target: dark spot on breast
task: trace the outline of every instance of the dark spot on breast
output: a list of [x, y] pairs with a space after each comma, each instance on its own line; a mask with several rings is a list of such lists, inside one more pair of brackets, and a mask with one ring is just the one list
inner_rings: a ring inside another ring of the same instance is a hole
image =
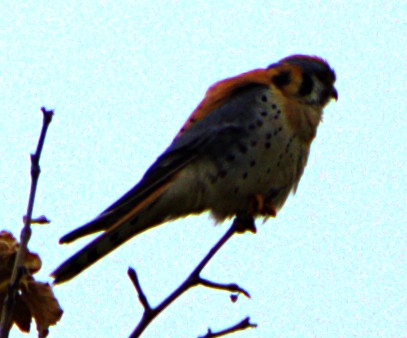
[[257, 120], [256, 123], [258, 127], [261, 127], [263, 124], [264, 123], [260, 120]]
[[239, 188], [237, 185], [234, 189], [234, 193], [237, 194], [239, 192]]
[[238, 150], [242, 153], [247, 153], [248, 149], [246, 145], [242, 143], [239, 143], [238, 146]]
[[217, 182], [218, 178], [218, 176], [214, 175], [209, 175], [208, 177], [211, 184], [215, 184]]
[[268, 114], [268, 112], [266, 111], [262, 111], [261, 114], [263, 116], [267, 116]]
[[220, 170], [219, 173], [219, 177], [222, 178], [223, 178], [227, 176], [227, 171], [225, 170]]
[[272, 135], [271, 133], [267, 133], [266, 135], [266, 139], [269, 140], [271, 139]]
[[270, 142], [266, 142], [265, 144], [265, 148], [268, 149], [271, 147], [271, 143]]
[[263, 102], [267, 102], [268, 100], [266, 95], [263, 95], [261, 98], [261, 99]]
[[189, 119], [190, 124], [191, 123], [195, 123], [196, 121], [196, 119], [192, 117], [192, 118]]
[[285, 150], [286, 154], [288, 152], [292, 142], [292, 139], [290, 139], [286, 145]]
[[256, 163], [255, 160], [253, 160], [250, 162], [250, 166], [253, 167], [254, 167]]
[[270, 174], [271, 170], [271, 168], [268, 168], [266, 172], [268, 174]]
[[254, 130], [256, 128], [254, 124], [252, 123], [253, 124], [249, 124], [248, 128], [250, 129], [248, 130]]
[[227, 162], [233, 162], [235, 159], [235, 155], [233, 154], [228, 154], [225, 159], [226, 159]]
[[248, 173], [246, 172], [244, 172], [242, 176], [243, 179], [246, 179], [248, 177]]
[[273, 110], [277, 108], [276, 104], [272, 104], [272, 106], [271, 106]]
[[275, 129], [273, 134], [274, 136], [278, 134], [278, 133], [282, 131], [282, 127], [277, 128], [279, 129]]
[[314, 83], [310, 75], [305, 73], [304, 75], [303, 73], [302, 81], [301, 85], [298, 91], [298, 94], [301, 96], [305, 96], [309, 95], [312, 91], [314, 86]]
[[277, 110], [276, 114], [277, 113], [279, 116], [281, 114], [281, 110]]

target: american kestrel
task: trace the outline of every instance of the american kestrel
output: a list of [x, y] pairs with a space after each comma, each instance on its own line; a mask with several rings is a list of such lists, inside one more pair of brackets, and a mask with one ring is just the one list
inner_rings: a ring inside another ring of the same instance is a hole
[[314, 56], [294, 55], [285, 58], [264, 69], [256, 69], [219, 82], [210, 87], [202, 101], [193, 112], [169, 146], [147, 171], [140, 182], [93, 220], [61, 238], [60, 243], [67, 243], [86, 235], [103, 230], [102, 234], [62, 264], [52, 274], [57, 284], [69, 280], [128, 240], [148, 229], [177, 218], [209, 211], [217, 223], [234, 216], [245, 215], [251, 217], [274, 217], [286, 200], [290, 192], [295, 192], [307, 161], [311, 144], [323, 114], [323, 109], [332, 98], [337, 100], [338, 96], [334, 84], [336, 78], [335, 73], [325, 60]]

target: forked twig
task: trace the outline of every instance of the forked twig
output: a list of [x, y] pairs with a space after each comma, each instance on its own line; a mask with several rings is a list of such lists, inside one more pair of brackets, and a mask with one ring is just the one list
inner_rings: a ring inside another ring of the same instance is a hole
[[16, 256], [12, 273], [8, 286], [7, 294], [4, 300], [1, 314], [0, 333], [0, 338], [7, 338], [11, 327], [15, 303], [15, 299], [18, 289], [20, 281], [25, 272], [24, 266], [23, 264], [27, 249], [28, 242], [31, 236], [31, 222], [36, 190], [40, 171], [39, 161], [44, 143], [47, 130], [50, 123], [51, 123], [54, 112], [52, 110], [48, 111], [43, 106], [41, 110], [43, 114], [43, 124], [37, 147], [36, 152], [30, 156], [31, 160], [31, 185], [26, 217], [24, 219], [24, 226], [20, 235], [20, 245]]
[[[142, 289], [135, 270], [129, 267], [128, 274], [136, 289], [141, 303], [144, 309], [143, 315], [140, 321], [130, 337], [133, 338], [139, 337], [151, 322], [169, 305], [190, 288], [200, 285], [211, 288], [223, 290], [230, 292], [243, 294], [250, 299], [250, 295], [247, 291], [236, 284], [223, 284], [214, 282], [201, 278], [200, 274], [206, 265], [226, 242], [236, 233], [243, 233], [247, 231], [256, 232], [253, 217], [246, 215], [242, 215], [236, 217], [228, 230], [209, 252], [193, 271], [186, 280], [163, 301], [157, 307], [153, 308], [150, 305], [145, 294]], [[254, 326], [248, 322], [248, 317], [243, 322], [247, 321], [246, 327], [242, 324], [238, 329], [236, 324], [234, 329], [233, 328], [228, 329], [230, 333], [234, 331], [240, 330]]]

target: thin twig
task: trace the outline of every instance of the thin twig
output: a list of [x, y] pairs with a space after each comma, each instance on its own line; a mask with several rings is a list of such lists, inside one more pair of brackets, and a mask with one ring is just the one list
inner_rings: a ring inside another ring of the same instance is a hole
[[198, 337], [199, 338], [211, 338], [224, 336], [228, 334], [247, 329], [248, 328], [253, 328], [257, 327], [257, 324], [250, 323], [250, 317], [246, 317], [245, 319], [233, 326], [227, 329], [220, 331], [216, 332], [212, 332], [211, 329], [208, 329], [207, 335]]
[[235, 283], [226, 284], [218, 283], [205, 279], [200, 277], [200, 285], [210, 288], [228, 291], [236, 293], [240, 293], [244, 294], [247, 298], [251, 298], [249, 292], [242, 288], [238, 285]]
[[12, 320], [15, 303], [15, 298], [18, 290], [19, 284], [25, 270], [23, 265], [25, 256], [26, 255], [28, 242], [31, 236], [31, 221], [37, 185], [40, 172], [39, 162], [47, 130], [54, 114], [52, 110], [48, 111], [43, 107], [41, 110], [43, 114], [43, 124], [37, 147], [35, 154], [31, 154], [31, 185], [29, 198], [26, 215], [23, 228], [20, 235], [20, 245], [16, 256], [12, 273], [8, 287], [8, 291], [3, 303], [0, 327], [0, 338], [7, 338], [12, 324]]
[[143, 307], [145, 312], [149, 312], [151, 311], [151, 307], [141, 287], [136, 271], [132, 268], [130, 267], [128, 270], [128, 275], [136, 289], [139, 296], [140, 303], [141, 303]]
[[144, 308], [144, 313], [139, 323], [129, 338], [134, 338], [139, 337], [151, 322], [168, 306], [180, 296], [189, 289], [195, 286], [199, 285], [228, 291], [241, 293], [250, 298], [250, 296], [248, 292], [236, 284], [223, 284], [217, 283], [201, 278], [200, 274], [207, 264], [219, 250], [234, 234], [238, 234], [247, 231], [255, 232], [256, 231], [253, 218], [244, 214], [243, 216], [237, 216], [228, 230], [209, 252], [193, 271], [186, 280], [161, 303], [156, 308], [151, 308], [138, 280], [137, 275], [134, 269], [130, 268], [128, 273], [138, 293], [140, 301]]

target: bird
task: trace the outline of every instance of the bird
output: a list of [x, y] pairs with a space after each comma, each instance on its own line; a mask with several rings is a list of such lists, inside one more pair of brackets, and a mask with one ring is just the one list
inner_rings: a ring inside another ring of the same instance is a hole
[[317, 56], [294, 54], [264, 68], [255, 69], [220, 81], [209, 87], [203, 99], [192, 113], [168, 147], [154, 162], [135, 186], [91, 221], [62, 237], [59, 243], [68, 243], [84, 236], [98, 232], [103, 233], [59, 266], [52, 274], [55, 284], [66, 282], [133, 237], [145, 231], [168, 221], [209, 211], [216, 224], [234, 217], [269, 218], [277, 215], [291, 192], [295, 193], [307, 162], [311, 145], [323, 116], [323, 109], [331, 99], [338, 100], [338, 93], [335, 87], [336, 74], [327, 61]]

